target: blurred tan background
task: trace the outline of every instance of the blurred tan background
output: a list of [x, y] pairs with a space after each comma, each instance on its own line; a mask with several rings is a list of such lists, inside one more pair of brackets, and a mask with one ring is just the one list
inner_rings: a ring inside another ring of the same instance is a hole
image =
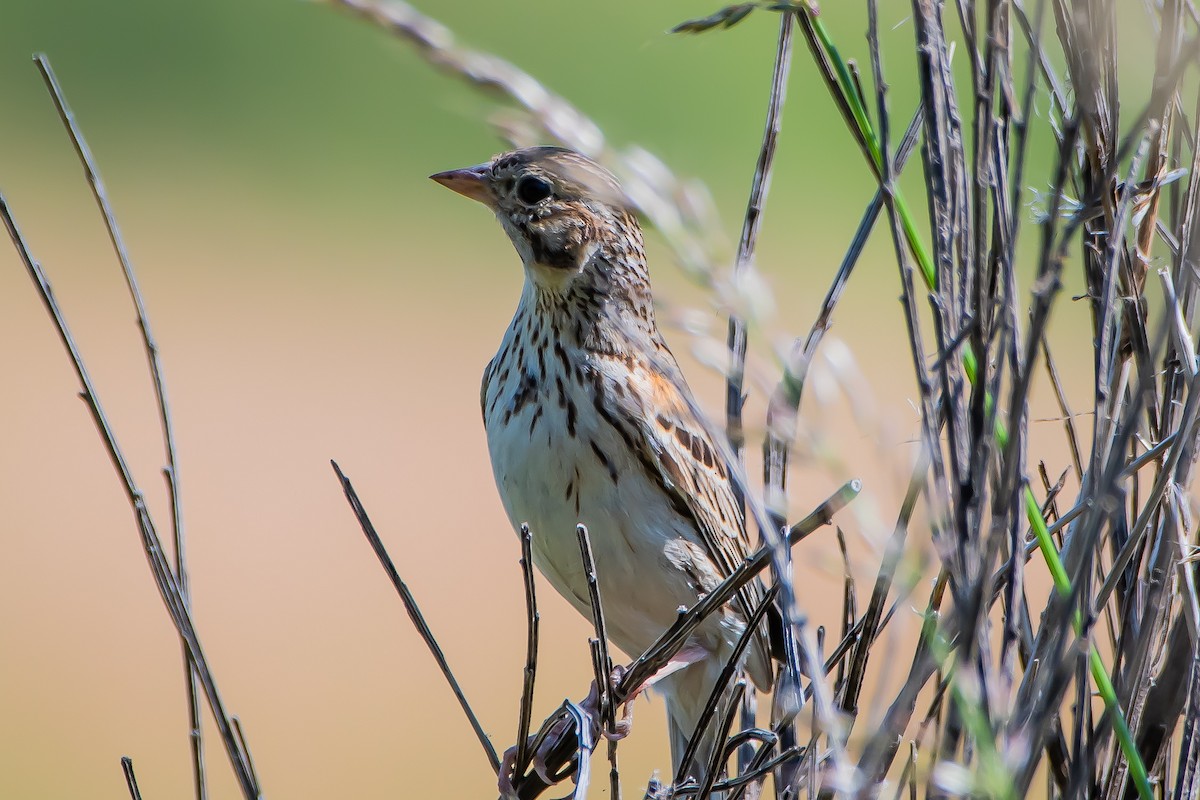
[[[522, 276], [512, 249], [487, 213], [425, 179], [431, 172], [481, 161], [503, 147], [483, 120], [496, 107], [370, 25], [321, 5], [290, 1], [4, 0], [0, 43], [0, 185], [53, 284], [161, 530], [168, 529], [158, 425], [133, 310], [74, 155], [29, 56], [48, 53], [99, 163], [139, 275], [163, 357], [176, 428], [195, 617], [227, 705], [241, 717], [268, 797], [493, 796], [494, 777], [347, 508], [327, 462], [335, 457], [353, 480], [500, 751], [513, 742], [524, 634], [517, 545], [495, 496], [478, 411], [478, 378], [514, 308]], [[180, 648], [150, 577], [127, 503], [83, 404], [70, 365], [23, 268], [6, 242], [0, 249], [0, 759], [0, 798], [125, 798], [118, 757], [131, 755], [148, 799], [191, 795]], [[664, 34], [674, 23], [715, 9], [695, 0], [591, 6], [535, 0], [423, 5], [467, 42], [515, 61], [592, 115], [618, 145], [637, 142], [712, 189], [730, 240], [736, 236], [758, 146], [777, 27], [774, 14], [757, 13], [733, 30], [691, 38]], [[875, 236], [838, 312], [831, 349], [841, 367], [819, 366], [806, 405], [791, 506], [800, 515], [850, 475], [867, 479], [868, 492], [844, 522], [865, 582], [878, 565], [871, 546], [889, 531], [912, 452], [911, 372], [888, 236]], [[758, 266], [777, 293], [778, 312], [766, 329], [773, 342], [806, 331], [873, 187], [799, 43]], [[543, 656], [537, 715], [587, 690], [587, 627], [542, 583]], [[803, 600], [836, 640], [842, 569], [828, 531], [801, 548]], [[660, 703], [641, 700], [633, 737], [621, 749], [630, 794], [666, 759]], [[652, 238], [652, 269], [666, 322], [709, 305]], [[693, 344], [684, 331], [667, 330], [704, 405], [720, 412], [720, 378], [687, 357]], [[888, 66], [903, 71], [912, 61], [905, 4], [884, 4]], [[825, 18], [842, 47], [866, 63], [861, 10], [829, 6]], [[213, 797], [237, 796], [212, 724], [206, 727]], [[1090, 362], [1068, 347], [1062, 365], [1085, 402]], [[897, 79], [891, 103], [904, 122], [916, 103], [911, 85]], [[1056, 425], [1047, 424], [1046, 457], [1055, 475], [1065, 463]], [[859, 419], [837, 382], [861, 371]], [[1083, 333], [1083, 309], [1064, 308], [1056, 329]], [[772, 376], [769, 349], [758, 336], [755, 375]], [[762, 395], [756, 389], [748, 419], [759, 426]], [[1047, 161], [1043, 136], [1030, 170]]]

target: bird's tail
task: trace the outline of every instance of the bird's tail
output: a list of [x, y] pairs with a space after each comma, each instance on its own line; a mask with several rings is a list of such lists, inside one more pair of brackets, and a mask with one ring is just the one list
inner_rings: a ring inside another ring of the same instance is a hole
[[[667, 717], [673, 775], [677, 775], [688, 744], [724, 666], [724, 659], [712, 657], [701, 660], [658, 681], [656, 688], [663, 694]], [[733, 681], [725, 691], [683, 778], [691, 777], [699, 783], [703, 780], [716, 747], [725, 743], [718, 740], [720, 721], [728, 713], [733, 693]], [[719, 800], [724, 795], [713, 793], [712, 800]]]

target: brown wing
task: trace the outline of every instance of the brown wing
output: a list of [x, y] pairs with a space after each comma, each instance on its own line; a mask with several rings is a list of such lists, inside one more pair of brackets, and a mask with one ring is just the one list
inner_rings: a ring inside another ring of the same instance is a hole
[[[744, 523], [734, 496], [726, 464], [703, 425], [694, 416], [681, 375], [665, 345], [660, 351], [670, 361], [641, 373], [650, 384], [651, 392], [622, 392], [619, 401], [626, 406], [623, 416], [635, 425], [639, 434], [631, 437], [642, 460], [659, 480], [679, 512], [691, 519], [709, 557], [723, 579], [742, 563], [751, 550]], [[753, 682], [763, 690], [769, 690], [773, 681], [767, 625], [763, 624], [755, 635], [748, 664]], [[762, 582], [756, 579], [746, 583], [735, 599], [735, 608], [744, 619], [763, 599], [765, 592]], [[641, 398], [646, 398], [645, 407], [634, 407]]]

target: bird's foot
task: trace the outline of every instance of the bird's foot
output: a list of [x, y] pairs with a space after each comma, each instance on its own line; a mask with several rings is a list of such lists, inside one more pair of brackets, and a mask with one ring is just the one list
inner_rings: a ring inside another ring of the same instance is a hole
[[[611, 726], [603, 724], [603, 710], [600, 705], [600, 693], [597, 683], [593, 681], [587, 697], [580, 703], [580, 707], [593, 719], [601, 723], [595, 726], [607, 741], [618, 741], [628, 736], [632, 727], [633, 711], [632, 704], [645, 687], [645, 685], [638, 687], [621, 703], [620, 718], [614, 720]], [[627, 672], [623, 665], [615, 665], [609, 677], [609, 691], [611, 692], [618, 687]]]

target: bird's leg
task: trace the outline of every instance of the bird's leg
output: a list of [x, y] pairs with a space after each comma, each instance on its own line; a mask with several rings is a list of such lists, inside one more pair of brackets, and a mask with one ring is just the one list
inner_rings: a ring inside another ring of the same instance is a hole
[[654, 685], [661, 680], [685, 668], [703, 660], [710, 655], [710, 650], [695, 641], [689, 641], [659, 670], [644, 683], [638, 690], [639, 692]]
[[[611, 741], [618, 741], [628, 736], [632, 726], [633, 712], [633, 703], [641, 693], [669, 675], [706, 658], [709, 654], [708, 650], [699, 644], [693, 642], [686, 645], [661, 669], [631, 692], [622, 703], [621, 718], [615, 722], [611, 730], [601, 729], [602, 736]], [[594, 680], [592, 688], [583, 704], [584, 708], [595, 714], [598, 713], [599, 698]], [[617, 664], [610, 677], [611, 686], [615, 688], [625, 675], [626, 667]]]

